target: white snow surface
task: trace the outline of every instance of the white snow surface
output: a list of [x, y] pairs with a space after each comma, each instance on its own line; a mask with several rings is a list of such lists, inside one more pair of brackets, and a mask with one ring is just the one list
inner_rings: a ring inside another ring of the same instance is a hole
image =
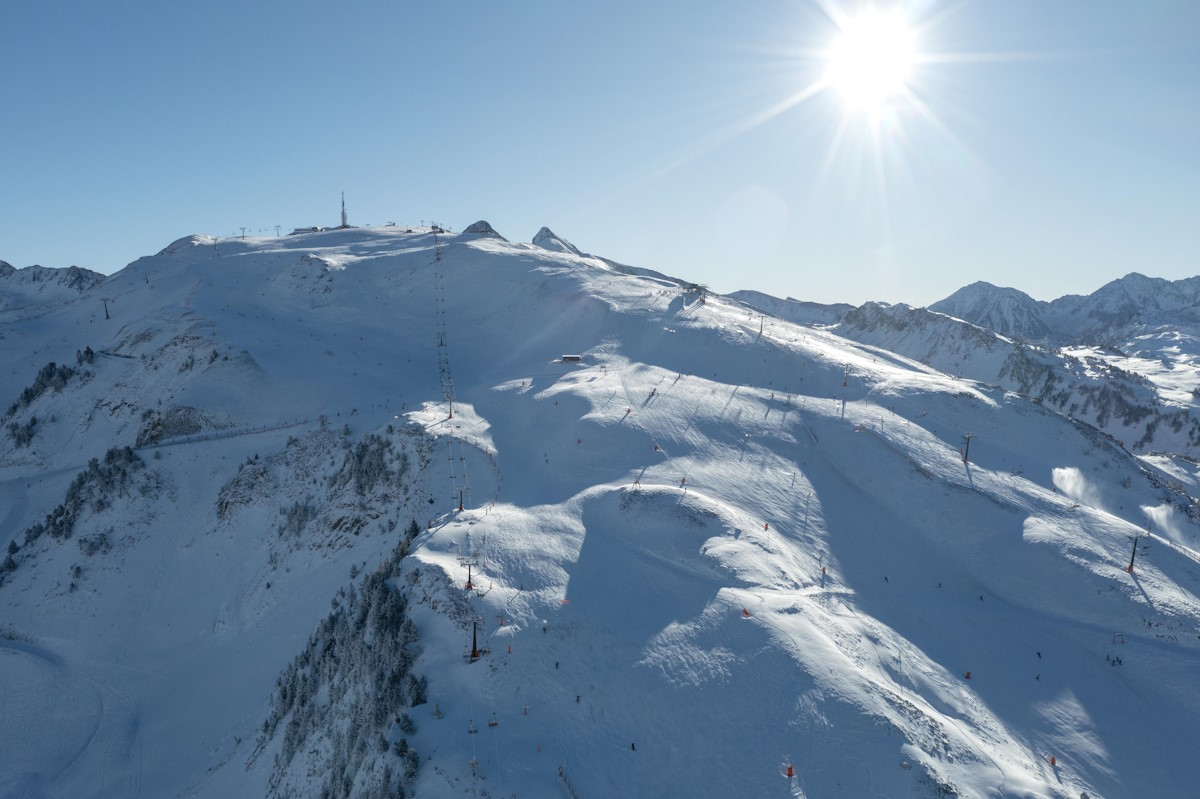
[[[6, 408], [49, 360], [76, 366], [75, 352], [91, 346], [96, 360], [4, 422], [40, 425], [27, 447], [0, 433], [0, 542], [13, 541], [54, 507], [87, 461], [157, 430], [138, 489], [80, 515], [72, 539], [22, 545], [0, 591], [0, 796], [267, 796], [275, 743], [254, 751], [275, 678], [302, 646], [354, 566], [370, 569], [397, 544], [390, 522], [426, 527], [405, 565], [430, 702], [411, 710], [420, 760], [416, 796], [575, 797], [1192, 797], [1200, 780], [1194, 742], [1200, 710], [1200, 542], [1186, 509], [1199, 482], [1194, 464], [1163, 455], [1137, 459], [1100, 432], [1019, 396], [826, 331], [770, 317], [730, 299], [687, 293], [686, 284], [570, 252], [475, 236], [381, 229], [337, 230], [277, 239], [184, 238], [103, 282], [110, 320], [96, 291], [3, 324], [0, 376]], [[425, 462], [402, 492], [356, 496], [350, 487], [328, 488], [350, 445], [373, 432]], [[294, 540], [278, 533], [282, 508], [310, 499], [318, 514]], [[456, 402], [445, 402], [438, 347], [441, 329]], [[489, 654], [469, 661], [472, 618]], [[79, 543], [102, 532], [111, 548], [88, 556]]]
[[576, 247], [570, 242], [558, 236], [551, 230], [547, 227], [543, 226], [535, 235], [532, 240], [532, 244], [539, 247], [547, 250], [581, 256], [585, 255]]
[[0, 259], [0, 323], [6, 323], [21, 317], [35, 314], [72, 299], [102, 282], [106, 278], [102, 274], [75, 266], [62, 269], [49, 268], [37, 265], [19, 269]]
[[846, 313], [828, 330], [892, 354], [903, 355], [953, 375], [990, 383], [1031, 397], [1060, 412], [1095, 426], [1135, 453], [1173, 452], [1192, 458], [1200, 456], [1200, 420], [1195, 413], [1197, 395], [1192, 394], [1199, 380], [1195, 326], [1160, 326], [1147, 333], [1139, 326], [1123, 330], [1132, 339], [1120, 347], [1076, 346], [1051, 349], [1010, 339], [986, 328], [938, 312], [899, 304], [867, 303]]

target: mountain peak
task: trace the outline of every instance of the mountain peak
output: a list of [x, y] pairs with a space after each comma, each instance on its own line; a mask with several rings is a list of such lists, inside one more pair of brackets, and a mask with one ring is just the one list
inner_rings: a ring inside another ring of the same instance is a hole
[[960, 289], [945, 299], [931, 305], [929, 309], [968, 321], [1004, 335], [1030, 339], [1044, 339], [1051, 331], [1042, 317], [1042, 304], [1023, 292], [1013, 288], [1001, 287], [982, 281], [978, 281]]
[[550, 228], [543, 226], [531, 240], [534, 245], [547, 250], [566, 253], [576, 255], [584, 255], [581, 251], [570, 242], [555, 234]]
[[492, 227], [488, 221], [480, 220], [466, 227], [463, 233], [469, 235], [483, 237], [494, 238], [503, 241], [508, 241]]
[[40, 306], [44, 304], [65, 302], [73, 299], [106, 279], [105, 275], [76, 266], [54, 268], [35, 265], [18, 269], [4, 261], [0, 262], [0, 309], [9, 310], [30, 306]]

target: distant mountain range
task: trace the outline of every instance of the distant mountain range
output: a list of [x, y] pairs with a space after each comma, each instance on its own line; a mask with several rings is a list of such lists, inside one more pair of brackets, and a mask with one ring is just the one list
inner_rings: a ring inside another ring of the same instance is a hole
[[985, 282], [976, 282], [929, 306], [931, 310], [966, 320], [1006, 336], [1032, 341], [1061, 345], [1074, 343], [1115, 344], [1130, 326], [1195, 325], [1200, 321], [1200, 276], [1173, 281], [1132, 273], [1105, 285], [1087, 296], [1068, 295], [1049, 302], [1041, 302], [1016, 289], [998, 287]]
[[[928, 310], [963, 320], [1006, 337], [1031, 343], [1054, 346], [1077, 345], [1117, 346], [1133, 331], [1170, 325], [1189, 327], [1200, 325], [1200, 276], [1172, 281], [1132, 273], [1101, 287], [1090, 295], [1068, 295], [1049, 302], [1036, 300], [1018, 289], [997, 286], [981, 281], [965, 286], [946, 298], [928, 306]], [[855, 308], [846, 304], [825, 304], [778, 298], [753, 290], [741, 290], [729, 295], [763, 311], [803, 324], [834, 324]]]
[[870, 302], [856, 308], [845, 304], [827, 305], [774, 297], [754, 291], [740, 291], [729, 295], [763, 312], [800, 324], [821, 326], [837, 334], [948, 372], [1019, 392], [1103, 430], [1136, 451], [1163, 450], [1200, 458], [1200, 418], [1197, 414], [1200, 381], [1200, 277], [1171, 281], [1134, 273], [1111, 282], [1087, 296], [1068, 295], [1050, 302], [1038, 301], [1018, 290], [978, 281], [925, 308]]
[[63, 269], [34, 266], [19, 269], [0, 259], [0, 312], [15, 312], [20, 310], [66, 302], [104, 281], [107, 277], [100, 273], [74, 266]]

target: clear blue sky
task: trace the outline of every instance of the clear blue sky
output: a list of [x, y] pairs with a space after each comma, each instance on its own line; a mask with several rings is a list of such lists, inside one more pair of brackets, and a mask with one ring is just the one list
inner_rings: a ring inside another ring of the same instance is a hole
[[352, 224], [440, 222], [458, 229], [482, 217], [510, 239], [527, 241], [544, 224], [587, 251], [730, 291], [741, 287], [821, 302], [881, 300], [926, 305], [977, 279], [1017, 287], [1040, 299], [1090, 291], [1132, 270], [1173, 279], [1200, 271], [1200, 2], [979, 0], [900, 3], [918, 32], [909, 90], [924, 108], [897, 97], [881, 117], [852, 112], [834, 89], [767, 114], [821, 78], [828, 67], [813, 51], [828, 48], [839, 30], [829, 17], [830, 3], [853, 15], [855, 2], [534, 2], [172, 2], [4, 0], [0, 40], [0, 257], [18, 266], [76, 264], [109, 273], [183, 235], [336, 224], [343, 189]]

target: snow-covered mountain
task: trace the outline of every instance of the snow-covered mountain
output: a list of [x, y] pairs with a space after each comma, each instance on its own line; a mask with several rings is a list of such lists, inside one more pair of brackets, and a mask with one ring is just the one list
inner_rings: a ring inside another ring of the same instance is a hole
[[854, 307], [848, 304], [823, 304], [798, 300], [791, 298], [779, 299], [763, 293], [751, 290], [741, 290], [732, 293], [728, 296], [741, 302], [750, 307], [784, 320], [804, 325], [820, 324], [829, 325], [839, 321]]
[[568, 241], [558, 236], [551, 230], [547, 227], [543, 226], [534, 236], [532, 242], [534, 245], [548, 250], [581, 256], [584, 255], [581, 251]]
[[1189, 365], [1155, 362], [1100, 348], [1079, 347], [1056, 349], [1032, 345], [938, 312], [897, 304], [868, 303], [843, 315], [840, 322], [828, 329], [848, 338], [880, 348], [889, 355], [902, 355], [950, 374], [984, 382], [1023, 394], [1072, 418], [1082, 419], [1137, 453], [1170, 451], [1191, 458], [1200, 457], [1200, 419], [1196, 412], [1196, 396], [1189, 392], [1198, 385], [1195, 369]]
[[1165, 325], [1194, 327], [1200, 320], [1200, 277], [1171, 281], [1132, 273], [1102, 287], [1088, 297], [1068, 296], [1049, 303], [1050, 325], [1075, 342], [1086, 343], [1119, 344], [1129, 335], [1129, 329], [1155, 328]]
[[1116, 346], [1130, 336], [1130, 331], [1169, 325], [1194, 328], [1200, 321], [1200, 277], [1172, 281], [1131, 273], [1109, 283], [1088, 296], [1068, 295], [1049, 302], [1040, 302], [1015, 289], [997, 287], [985, 282], [976, 282], [929, 306], [931, 310], [966, 320], [1006, 336], [1055, 344], [1101, 344]]
[[11, 542], [0, 575], [0, 796], [737, 796], [1188, 797], [1200, 776], [1190, 742], [1200, 707], [1200, 544], [1194, 519], [1200, 471], [1189, 458], [1132, 451], [1078, 414], [1002, 386], [1021, 356], [1054, 375], [1068, 368], [976, 325], [903, 306], [873, 306], [803, 325], [681, 280], [587, 256], [545, 230], [533, 244], [513, 243], [480, 222], [462, 232], [343, 229], [271, 239], [183, 238], [85, 291], [24, 314], [1, 318], [0, 542]]
[[1020, 290], [999, 287], [980, 281], [962, 288], [943, 300], [929, 306], [930, 310], [968, 321], [981, 327], [992, 330], [1002, 335], [1033, 341], [1040, 341], [1050, 337], [1051, 329], [1043, 317], [1047, 315], [1047, 303], [1039, 303]]
[[19, 315], [65, 302], [90, 289], [104, 280], [105, 275], [75, 266], [62, 269], [34, 266], [18, 269], [0, 259], [0, 321], [7, 322]]
[[[1089, 296], [1065, 296], [1050, 302], [1038, 302], [1019, 291], [977, 282], [930, 306], [929, 311], [959, 319], [995, 334], [1009, 352], [1004, 366], [965, 362], [945, 363], [947, 352], [956, 348], [927, 335], [900, 341], [892, 334], [895, 351], [973, 378], [995, 383], [1038, 398], [1109, 432], [1134, 450], [1179, 452], [1191, 458], [1200, 455], [1200, 421], [1196, 414], [1200, 371], [1200, 278], [1167, 281], [1134, 273], [1107, 284]], [[910, 321], [889, 310], [873, 320], [866, 306], [846, 316], [841, 332], [857, 339], [882, 343], [876, 329], [908, 330]], [[965, 360], [973, 359], [971, 348], [965, 350]], [[942, 322], [941, 327], [955, 329], [954, 323]]]

